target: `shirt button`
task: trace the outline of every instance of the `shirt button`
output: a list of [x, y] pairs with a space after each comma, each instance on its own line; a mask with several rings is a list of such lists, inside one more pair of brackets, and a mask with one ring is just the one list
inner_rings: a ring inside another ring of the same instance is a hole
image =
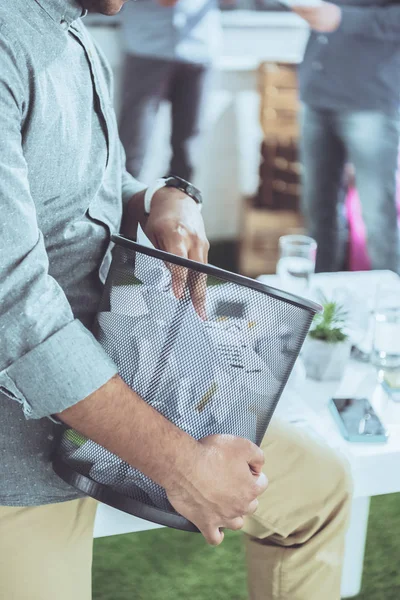
[[312, 69], [316, 71], [322, 71], [323, 69], [323, 65], [318, 61], [314, 61], [312, 64]]
[[69, 28], [69, 24], [68, 23], [65, 19], [61, 19], [60, 23], [60, 27], [61, 25], [62, 29], [67, 30]]
[[181, 13], [177, 13], [179, 14], [174, 15], [173, 21], [176, 28], [180, 29], [184, 28], [187, 22], [187, 19], [185, 15]]
[[319, 43], [324, 45], [328, 44], [328, 37], [324, 35], [319, 35], [317, 39]]

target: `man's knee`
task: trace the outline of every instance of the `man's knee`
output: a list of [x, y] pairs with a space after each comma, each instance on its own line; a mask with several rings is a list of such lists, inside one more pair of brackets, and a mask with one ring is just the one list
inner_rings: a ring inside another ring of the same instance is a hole
[[327, 526], [345, 530], [350, 511], [352, 491], [352, 478], [347, 460], [338, 452], [330, 448], [323, 442], [291, 426], [280, 426], [271, 432], [271, 438], [264, 444], [265, 469], [270, 481], [270, 486], [260, 498], [259, 508], [254, 516], [246, 521], [245, 532], [260, 539], [273, 538], [282, 545], [304, 544], [322, 528]]
[[291, 530], [283, 544], [292, 545], [305, 543], [320, 532], [324, 528], [328, 527], [333, 530], [345, 532], [350, 514], [353, 485], [350, 466], [346, 458], [331, 448], [325, 447], [321, 453], [321, 457], [317, 460], [311, 460], [308, 468], [313, 472], [314, 485], [304, 489], [301, 495], [302, 503], [298, 507], [298, 521], [293, 521]]

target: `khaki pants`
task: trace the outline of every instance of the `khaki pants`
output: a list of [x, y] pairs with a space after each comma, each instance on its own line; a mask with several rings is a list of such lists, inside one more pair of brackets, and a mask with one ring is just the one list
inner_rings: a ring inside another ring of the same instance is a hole
[[93, 527], [97, 503], [90, 498], [37, 507], [19, 508], [0, 506], [0, 600], [91, 600], [91, 576]]
[[[250, 600], [338, 600], [344, 539], [350, 504], [350, 480], [345, 466], [328, 447], [291, 426], [273, 422], [263, 443], [266, 460], [266, 470], [271, 484], [261, 499], [256, 515], [247, 519], [245, 527], [248, 564]], [[24, 508], [0, 507], [0, 600], [91, 600], [92, 535], [96, 504], [91, 498], [53, 505]]]
[[248, 576], [249, 600], [339, 600], [345, 534], [350, 513], [352, 484], [347, 463], [322, 442], [294, 426], [272, 422], [262, 444], [265, 456], [265, 470], [269, 479], [269, 486], [260, 499], [260, 504], [254, 516], [247, 518], [245, 523]]

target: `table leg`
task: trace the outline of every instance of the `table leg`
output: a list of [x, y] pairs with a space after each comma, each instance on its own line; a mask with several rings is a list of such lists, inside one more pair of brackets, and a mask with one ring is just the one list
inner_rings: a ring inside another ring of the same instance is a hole
[[342, 598], [351, 598], [360, 594], [362, 580], [363, 566], [369, 514], [370, 501], [370, 497], [354, 498], [352, 505], [352, 510], [349, 528], [347, 532], [341, 591]]
[[139, 518], [101, 503], [98, 504], [98, 505], [94, 528], [94, 538], [103, 537], [148, 530], [163, 527], [159, 525]]

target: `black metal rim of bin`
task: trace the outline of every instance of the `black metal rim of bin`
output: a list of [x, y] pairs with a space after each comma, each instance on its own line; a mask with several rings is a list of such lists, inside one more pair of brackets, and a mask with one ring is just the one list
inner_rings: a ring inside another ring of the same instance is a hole
[[199, 533], [198, 529], [193, 523], [186, 519], [181, 515], [165, 511], [156, 507], [146, 505], [136, 500], [123, 495], [111, 489], [107, 486], [99, 483], [77, 472], [67, 464], [60, 457], [55, 456], [52, 464], [54, 472], [67, 483], [71, 485], [85, 494], [97, 500], [102, 503], [132, 515], [157, 524], [185, 531]]
[[[89, 496], [103, 503], [137, 517], [168, 527], [191, 532], [199, 532], [198, 528], [192, 523], [181, 515], [165, 511], [159, 508], [148, 505], [120, 493], [103, 484], [96, 482], [90, 478], [76, 471], [56, 454], [52, 460], [54, 472], [67, 483]], [[256, 280], [215, 267], [177, 256], [170, 253], [142, 245], [120, 235], [113, 235], [111, 239], [114, 244], [125, 247], [133, 251], [186, 268], [255, 290], [314, 313], [322, 312], [322, 307], [312, 301], [266, 285]]]
[[167, 262], [227, 281], [259, 291], [270, 296], [315, 313], [322, 313], [322, 308], [319, 304], [286, 291], [271, 287], [256, 280], [245, 276], [230, 272], [220, 268], [181, 257], [175, 255], [164, 251], [142, 245], [121, 235], [113, 234], [111, 240], [115, 245], [119, 245], [148, 256], [160, 259]]

